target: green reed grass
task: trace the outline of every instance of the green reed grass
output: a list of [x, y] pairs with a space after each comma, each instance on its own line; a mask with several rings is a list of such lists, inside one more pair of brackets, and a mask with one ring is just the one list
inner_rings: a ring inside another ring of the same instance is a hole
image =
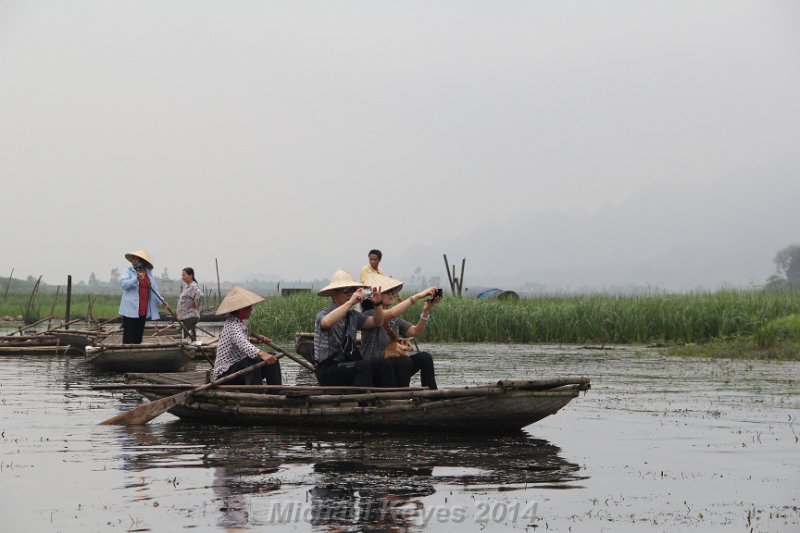
[[[91, 316], [96, 319], [117, 317], [121, 295], [97, 294], [72, 294], [70, 313], [71, 319], [80, 318], [87, 318], [91, 299], [93, 302]], [[51, 308], [56, 319], [60, 320], [64, 318], [66, 311], [66, 298], [62, 291], [54, 305], [55, 294], [37, 294], [34, 305], [38, 318], [43, 318], [51, 314]], [[6, 301], [0, 301], [0, 316], [23, 316], [31, 294], [8, 294]], [[177, 298], [166, 298], [174, 310]], [[161, 314], [167, 318], [171, 317], [165, 308]]]
[[[433, 308], [424, 339], [435, 342], [589, 343], [621, 344], [642, 343], [673, 343], [700, 342], [751, 334], [771, 320], [800, 312], [800, 292], [766, 293], [759, 291], [721, 291], [710, 293], [622, 296], [600, 294], [585, 296], [540, 297], [511, 301], [446, 298]], [[310, 294], [301, 294], [286, 298], [274, 297], [256, 307], [250, 324], [254, 330], [278, 337], [287, 337], [298, 331], [312, 331], [316, 311], [329, 304], [330, 300]], [[417, 321], [423, 305], [419, 302], [403, 317], [412, 322]]]
[[[433, 342], [583, 343], [614, 344], [664, 343], [703, 343], [713, 339], [728, 339], [761, 334], [762, 340], [771, 334], [767, 323], [794, 314], [800, 314], [800, 291], [775, 292], [727, 290], [707, 293], [642, 295], [631, 296], [600, 294], [581, 296], [545, 296], [509, 301], [446, 297], [433, 308], [424, 339]], [[270, 297], [254, 308], [250, 329], [278, 339], [291, 338], [297, 331], [313, 331], [316, 313], [331, 301], [309, 292], [286, 297]], [[119, 303], [119, 295], [94, 295], [93, 318], [116, 317]], [[7, 301], [0, 303], [0, 315], [21, 315], [27, 304], [29, 294], [9, 294]], [[71, 314], [73, 318], [86, 316], [90, 295], [82, 294], [73, 297]], [[42, 316], [49, 315], [53, 296], [42, 294], [35, 300]], [[404, 317], [412, 323], [417, 322], [423, 304], [418, 301]], [[55, 318], [63, 318], [65, 307], [63, 293], [55, 307]], [[177, 296], [167, 300], [175, 310]], [[168, 319], [169, 314], [165, 309], [162, 313]]]

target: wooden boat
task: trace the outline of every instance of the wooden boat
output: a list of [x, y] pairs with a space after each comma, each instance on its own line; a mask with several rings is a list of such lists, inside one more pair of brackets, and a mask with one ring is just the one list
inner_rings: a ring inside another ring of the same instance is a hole
[[87, 346], [85, 358], [88, 363], [100, 370], [111, 372], [171, 372], [184, 370], [190, 356], [187, 350], [187, 343], [177, 337], [165, 337], [147, 336], [143, 338], [142, 344], [122, 344], [120, 335], [112, 335], [101, 340], [93, 346]]
[[44, 332], [46, 335], [57, 339], [60, 343], [69, 345], [80, 353], [84, 353], [87, 346], [94, 345], [100, 340], [109, 335], [108, 331], [102, 329], [80, 330], [77, 329], [73, 330], [52, 330]]
[[67, 353], [71, 348], [70, 344], [59, 341], [59, 339], [45, 335], [10, 335], [6, 336], [0, 336], [0, 355], [62, 355]]
[[[314, 347], [314, 337], [316, 335], [312, 332], [297, 332], [295, 335], [295, 351], [313, 365], [315, 362], [313, 357]], [[359, 330], [356, 335], [356, 340], [357, 346], [361, 347], [361, 333]]]
[[198, 335], [196, 341], [189, 342], [185, 348], [191, 359], [208, 360], [213, 361], [216, 356], [218, 338], [216, 337]]
[[311, 363], [314, 364], [313, 356], [314, 348], [314, 332], [299, 332], [295, 334], [295, 351]]
[[[170, 412], [183, 419], [223, 424], [318, 427], [323, 428], [434, 431], [489, 432], [518, 430], [559, 411], [581, 392], [590, 389], [590, 382], [586, 377], [529, 381], [500, 381], [494, 384], [437, 390], [417, 389], [395, 389], [382, 392], [380, 388], [356, 392], [354, 387], [250, 386], [222, 385], [193, 394], [187, 403], [173, 407]], [[173, 374], [127, 374], [125, 380], [128, 388], [133, 388], [152, 401], [193, 388], [205, 383], [206, 373], [177, 373]]]

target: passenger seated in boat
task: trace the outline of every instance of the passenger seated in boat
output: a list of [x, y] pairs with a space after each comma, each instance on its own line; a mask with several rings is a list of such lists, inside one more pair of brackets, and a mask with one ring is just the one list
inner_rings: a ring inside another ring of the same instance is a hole
[[356, 330], [380, 326], [383, 320], [382, 312], [377, 312], [371, 317], [350, 308], [370, 298], [380, 302], [381, 295], [377, 288], [372, 288], [373, 296], [366, 296], [362, 291], [367, 288], [364, 284], [355, 281], [349, 273], [340, 269], [335, 272], [329, 284], [318, 292], [318, 296], [331, 296], [331, 304], [317, 313], [315, 320], [314, 355], [317, 378], [321, 386], [378, 386], [393, 387], [397, 386], [395, 377], [382, 360], [363, 360], [355, 341]]
[[[395, 369], [399, 387], [409, 387], [411, 377], [419, 371], [422, 386], [437, 390], [434, 366], [431, 354], [427, 352], [420, 352], [404, 355], [395, 350], [390, 353], [387, 349], [393, 341], [407, 337], [419, 337], [424, 333], [430, 316], [430, 309], [442, 299], [437, 295], [437, 287], [431, 287], [412, 296], [392, 306], [393, 297], [397, 296], [404, 285], [401, 281], [382, 275], [371, 274], [367, 278], [369, 283], [382, 288], [380, 309], [382, 308], [384, 320], [380, 327], [365, 328], [361, 330], [362, 345], [361, 349], [363, 357], [368, 360], [385, 358]], [[415, 301], [425, 299], [420, 319], [413, 325], [402, 318], [402, 314], [413, 306]], [[372, 315], [375, 311], [371, 301], [361, 303], [365, 314]]]
[[253, 305], [265, 300], [256, 294], [234, 285], [229, 291], [217, 309], [216, 315], [229, 315], [225, 322], [219, 338], [213, 372], [213, 379], [217, 379], [248, 367], [263, 360], [268, 364], [232, 380], [227, 384], [242, 385], [260, 385], [265, 378], [268, 385], [282, 385], [282, 380], [280, 363], [274, 355], [261, 350], [249, 341], [246, 321], [251, 316]]

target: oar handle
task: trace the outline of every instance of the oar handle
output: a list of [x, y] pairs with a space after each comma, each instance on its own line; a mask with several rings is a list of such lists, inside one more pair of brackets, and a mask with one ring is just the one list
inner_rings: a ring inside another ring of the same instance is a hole
[[[193, 394], [203, 391], [232, 380], [242, 375], [253, 371], [262, 367], [268, 363], [262, 360], [257, 363], [228, 375], [222, 377], [188, 391], [183, 392], [148, 403], [139, 406], [101, 422], [99, 425], [135, 425], [144, 424], [177, 405], [186, 403]], [[278, 354], [277, 358], [282, 357]]]
[[306, 361], [290, 354], [280, 347], [274, 344], [271, 339], [260, 334], [254, 333], [253, 336], [255, 338], [259, 341], [267, 345], [280, 352], [284, 356], [288, 357], [294, 361], [312, 372], [315, 372], [315, 367]]

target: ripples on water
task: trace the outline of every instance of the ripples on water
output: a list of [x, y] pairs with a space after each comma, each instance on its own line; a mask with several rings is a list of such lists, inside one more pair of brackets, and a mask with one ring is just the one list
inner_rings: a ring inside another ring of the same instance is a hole
[[[235, 428], [182, 423], [167, 413], [145, 426], [135, 428], [96, 426], [98, 422], [138, 404], [136, 392], [91, 391], [91, 384], [121, 381], [121, 376], [96, 374], [78, 358], [49, 357], [3, 358], [0, 362], [0, 452], [0, 483], [5, 530], [127, 531], [215, 530], [240, 527], [309, 530], [433, 530], [527, 528], [532, 525], [562, 528], [585, 521], [606, 526], [603, 509], [618, 530], [632, 524], [636, 530], [672, 521], [681, 528], [715, 524], [742, 517], [731, 508], [708, 509], [706, 523], [696, 517], [687, 523], [668, 502], [659, 512], [633, 494], [624, 502], [613, 497], [627, 492], [642, 461], [670, 460], [659, 444], [678, 438], [730, 453], [739, 435], [775, 438], [780, 443], [766, 450], [779, 466], [791, 444], [790, 425], [782, 418], [797, 408], [796, 364], [717, 362], [665, 358], [646, 350], [625, 348], [610, 350], [508, 345], [433, 345], [440, 386], [494, 382], [498, 379], [591, 376], [594, 389], [576, 399], [556, 415], [513, 435], [481, 436], [440, 434], [400, 435], [360, 432], [322, 432], [309, 429]], [[684, 485], [673, 486], [663, 475], [642, 485], [656, 500], [665, 485], [678, 493]], [[290, 361], [283, 361], [285, 383], [306, 382], [308, 378]], [[685, 461], [694, 476], [713, 478], [714, 472], [703, 471], [702, 460], [687, 454]], [[766, 459], [760, 473], [775, 483], [777, 465]], [[795, 462], [777, 488], [800, 480]], [[613, 495], [611, 507], [597, 509], [598, 494]], [[784, 511], [786, 524], [798, 524], [797, 512]], [[637, 484], [652, 470], [640, 466]], [[732, 475], [746, 479], [747, 470], [732, 470]], [[772, 530], [781, 530], [781, 523], [771, 520]], [[479, 514], [488, 520], [476, 524]]]

